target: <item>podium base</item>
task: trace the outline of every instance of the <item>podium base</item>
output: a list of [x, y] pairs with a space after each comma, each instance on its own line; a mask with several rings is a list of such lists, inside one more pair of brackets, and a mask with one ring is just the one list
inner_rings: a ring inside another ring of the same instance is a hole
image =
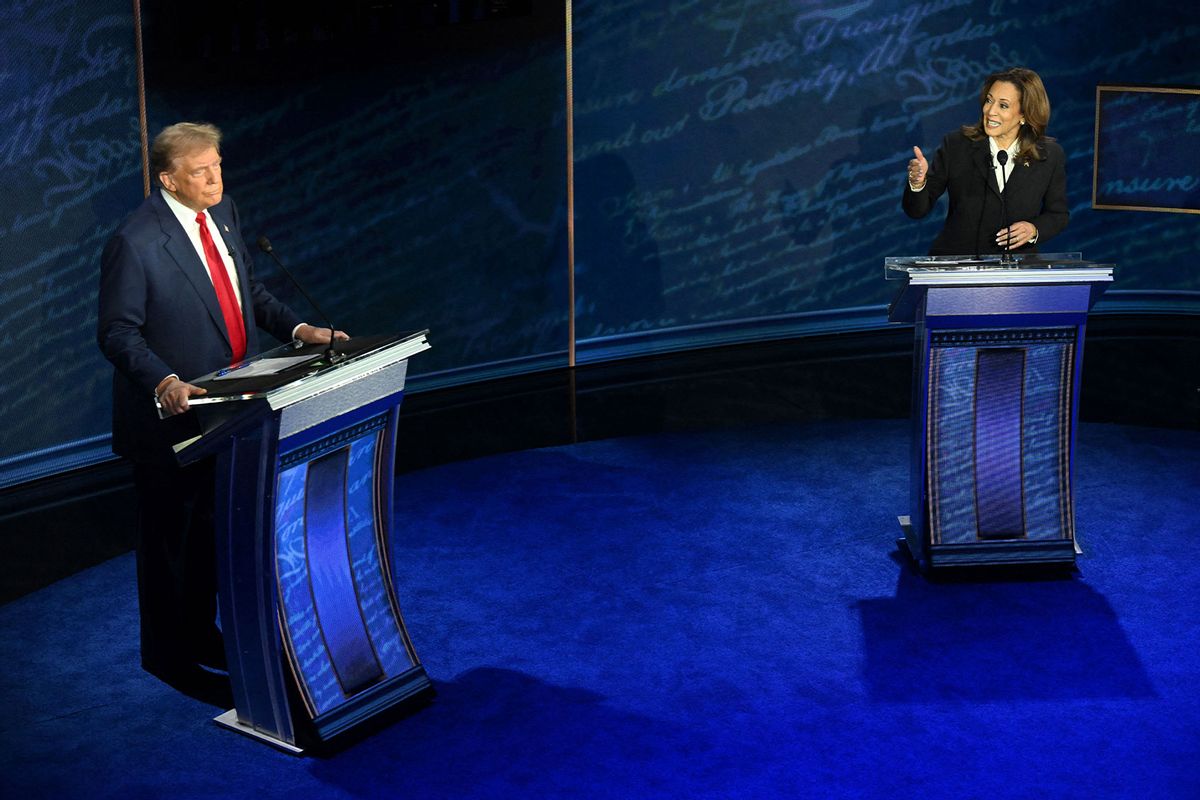
[[897, 541], [898, 546], [902, 552], [907, 553], [910, 558], [919, 571], [923, 573], [928, 569], [928, 563], [923, 559], [915, 542], [910, 515], [901, 515], [897, 518], [903, 534]]
[[231, 709], [213, 719], [216, 724], [267, 744], [292, 755], [303, 755], [306, 751], [292, 743], [282, 740], [238, 722], [236, 709]]
[[898, 521], [905, 535], [897, 541], [922, 573], [944, 569], [962, 567], [1000, 567], [1012, 565], [1059, 565], [1074, 566], [1076, 556], [1082, 553], [1076, 541], [1063, 539], [1055, 540], [1014, 540], [984, 541], [956, 544], [925, 545], [923, 554], [921, 544], [916, 542], [910, 515], [900, 515]]

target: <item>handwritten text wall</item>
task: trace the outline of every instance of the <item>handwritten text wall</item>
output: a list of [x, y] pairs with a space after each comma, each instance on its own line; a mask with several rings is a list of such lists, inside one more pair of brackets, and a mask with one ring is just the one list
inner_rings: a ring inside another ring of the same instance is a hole
[[0, 193], [0, 341], [3, 356], [0, 402], [5, 422], [0, 428], [0, 459], [78, 439], [107, 434], [110, 429], [110, 371], [95, 344], [96, 298], [100, 251], [121, 218], [140, 201], [142, 190], [131, 10], [129, 4], [68, 0], [40, 0], [0, 4], [0, 170], [6, 186]]

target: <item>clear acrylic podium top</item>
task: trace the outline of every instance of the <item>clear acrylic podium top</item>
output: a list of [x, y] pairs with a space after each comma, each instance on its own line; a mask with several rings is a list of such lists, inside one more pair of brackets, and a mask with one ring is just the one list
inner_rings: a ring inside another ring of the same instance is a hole
[[1006, 282], [1061, 282], [1079, 278], [1081, 273], [1093, 281], [1099, 273], [1107, 272], [1110, 277], [1115, 265], [1084, 261], [1080, 252], [1062, 253], [1013, 254], [1008, 256], [994, 255], [979, 257], [965, 255], [935, 256], [900, 256], [888, 257], [884, 259], [885, 279], [939, 283], [972, 283], [1001, 278]]
[[885, 279], [902, 282], [887, 312], [890, 322], [912, 322], [927, 292], [965, 289], [972, 291], [988, 290], [995, 287], [1069, 285], [1083, 285], [1087, 287], [1089, 309], [1113, 280], [1114, 265], [1085, 261], [1080, 253], [1010, 255], [1007, 261], [999, 255], [978, 258], [971, 256], [902, 256], [885, 258]]

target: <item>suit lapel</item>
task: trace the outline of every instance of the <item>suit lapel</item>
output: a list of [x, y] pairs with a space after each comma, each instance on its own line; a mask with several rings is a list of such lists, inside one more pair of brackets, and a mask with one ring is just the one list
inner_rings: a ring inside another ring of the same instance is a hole
[[159, 218], [159, 222], [165, 237], [163, 244], [164, 249], [192, 285], [224, 339], [232, 346], [212, 281], [207, 270], [179, 221], [158, 192], [154, 190], [151, 195], [153, 204]]
[[1021, 191], [1029, 184], [1036, 187], [1039, 183], [1033, 179], [1041, 169], [1045, 168], [1047, 162], [1031, 158], [1027, 160], [1018, 160], [1008, 180], [1008, 187], [1016, 186]]

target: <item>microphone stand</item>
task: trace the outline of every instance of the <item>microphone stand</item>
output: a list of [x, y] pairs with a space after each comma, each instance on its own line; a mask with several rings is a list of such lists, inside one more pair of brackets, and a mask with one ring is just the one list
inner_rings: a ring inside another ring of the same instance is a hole
[[324, 355], [327, 363], [331, 365], [343, 359], [343, 355], [334, 352], [334, 337], [335, 329], [328, 317], [308, 294], [301, 284], [285, 266], [273, 249], [272, 244], [266, 236], [260, 236], [256, 242], [261, 250], [271, 256], [277, 265], [314, 309], [326, 324], [330, 334], [330, 340]]
[[1008, 151], [1000, 148], [995, 157], [999, 165], [1000, 199], [1003, 227], [1006, 233], [1004, 248], [1000, 263], [1004, 265], [1011, 265], [1015, 263], [1015, 259], [1011, 253], [1009, 235], [1007, 230], [1009, 226], [1006, 208], [1005, 191], [1006, 180], [1004, 168], [1008, 160]]

